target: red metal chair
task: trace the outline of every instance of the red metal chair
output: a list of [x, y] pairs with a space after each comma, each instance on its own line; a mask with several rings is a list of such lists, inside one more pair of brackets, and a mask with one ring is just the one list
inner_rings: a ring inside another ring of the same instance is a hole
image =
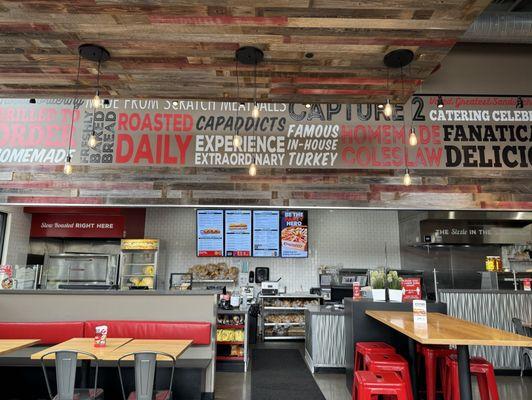
[[411, 384], [411, 379], [409, 369], [409, 365], [406, 359], [397, 354], [370, 354], [365, 357], [365, 362], [366, 370], [376, 373], [385, 372], [397, 372], [405, 383], [407, 392], [407, 396], [409, 400], [414, 400]]
[[[486, 360], [480, 357], [470, 357], [470, 373], [477, 378], [480, 395], [481, 400], [499, 400], [499, 398], [493, 365]], [[457, 355], [449, 355], [446, 360], [446, 381], [444, 395], [445, 400], [460, 400]]]
[[[426, 400], [436, 400], [437, 386], [437, 377], [439, 373], [442, 390], [444, 390], [446, 358], [450, 355], [456, 355], [456, 350], [451, 349], [447, 346], [432, 346], [417, 344], [417, 352], [420, 357], [423, 357], [426, 387]], [[418, 369], [420, 369], [420, 365], [418, 365]]]
[[369, 371], [356, 371], [352, 393], [352, 400], [372, 400], [376, 396], [382, 395], [387, 396], [395, 396], [397, 400], [408, 400], [407, 385], [401, 377], [394, 372], [379, 372], [377, 373]]
[[365, 367], [364, 362], [364, 357], [371, 354], [395, 354], [396, 352], [395, 348], [387, 343], [381, 342], [357, 342], [355, 347], [355, 351], [354, 370], [364, 370]]

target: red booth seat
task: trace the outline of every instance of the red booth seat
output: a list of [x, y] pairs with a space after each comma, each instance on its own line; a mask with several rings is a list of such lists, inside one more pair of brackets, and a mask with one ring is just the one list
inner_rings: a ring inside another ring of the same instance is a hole
[[40, 339], [40, 345], [54, 345], [76, 337], [83, 337], [84, 329], [84, 322], [81, 321], [77, 322], [0, 322], [0, 339]]
[[157, 321], [110, 320], [99, 320], [97, 321], [86, 321], [84, 327], [84, 337], [94, 337], [96, 327], [102, 325], [108, 325], [108, 338], [119, 337], [138, 339], [170, 339], [193, 340], [193, 345], [209, 345], [211, 342], [211, 323], [207, 322]]

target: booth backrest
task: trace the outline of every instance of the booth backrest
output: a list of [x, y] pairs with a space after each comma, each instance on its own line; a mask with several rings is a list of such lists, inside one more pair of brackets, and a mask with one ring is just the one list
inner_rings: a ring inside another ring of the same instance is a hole
[[41, 339], [39, 344], [48, 345], [52, 345], [63, 342], [75, 337], [83, 337], [84, 331], [84, 322], [0, 322], [0, 339]]
[[108, 337], [120, 337], [138, 339], [170, 339], [193, 340], [193, 345], [209, 345], [211, 342], [211, 323], [206, 322], [143, 321], [121, 320], [100, 320], [96, 321], [86, 321], [84, 328], [84, 337], [94, 337], [96, 326], [105, 325], [108, 327]]

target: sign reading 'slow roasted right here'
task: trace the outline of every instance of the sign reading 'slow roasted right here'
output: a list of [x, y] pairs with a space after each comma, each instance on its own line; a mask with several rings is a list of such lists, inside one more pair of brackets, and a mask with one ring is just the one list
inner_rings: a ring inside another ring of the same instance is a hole
[[[147, 100], [111, 99], [109, 104], [94, 111], [89, 100], [56, 99], [39, 99], [36, 104], [29, 104], [27, 100], [0, 99], [0, 163], [27, 164], [63, 164], [69, 150], [74, 164], [126, 166], [165, 166], [207, 168], [218, 167], [222, 168], [245, 167], [252, 163], [269, 168], [394, 169], [528, 169], [532, 168], [532, 97], [522, 97], [523, 108], [516, 108], [516, 98], [491, 96], [444, 96], [445, 108], [437, 108], [437, 96], [416, 95], [405, 105], [396, 105], [393, 117], [386, 117], [376, 104], [312, 104], [310, 108], [294, 103], [259, 103], [260, 117], [252, 118], [250, 103], [152, 99]], [[419, 140], [417, 146], [408, 146], [408, 138], [412, 126]], [[98, 142], [96, 148], [90, 148], [87, 143], [94, 129]], [[238, 132], [243, 142], [236, 147], [233, 143], [233, 136]], [[70, 143], [70, 129], [72, 110], [74, 116], [73, 135]]]

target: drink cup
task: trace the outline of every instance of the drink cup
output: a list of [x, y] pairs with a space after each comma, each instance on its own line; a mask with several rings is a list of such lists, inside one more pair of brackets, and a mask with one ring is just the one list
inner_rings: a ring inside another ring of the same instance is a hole
[[101, 326], [97, 326], [95, 329], [95, 333], [94, 346], [97, 347], [104, 347], [106, 346], [106, 342], [108, 330], [108, 328], [105, 324]]

